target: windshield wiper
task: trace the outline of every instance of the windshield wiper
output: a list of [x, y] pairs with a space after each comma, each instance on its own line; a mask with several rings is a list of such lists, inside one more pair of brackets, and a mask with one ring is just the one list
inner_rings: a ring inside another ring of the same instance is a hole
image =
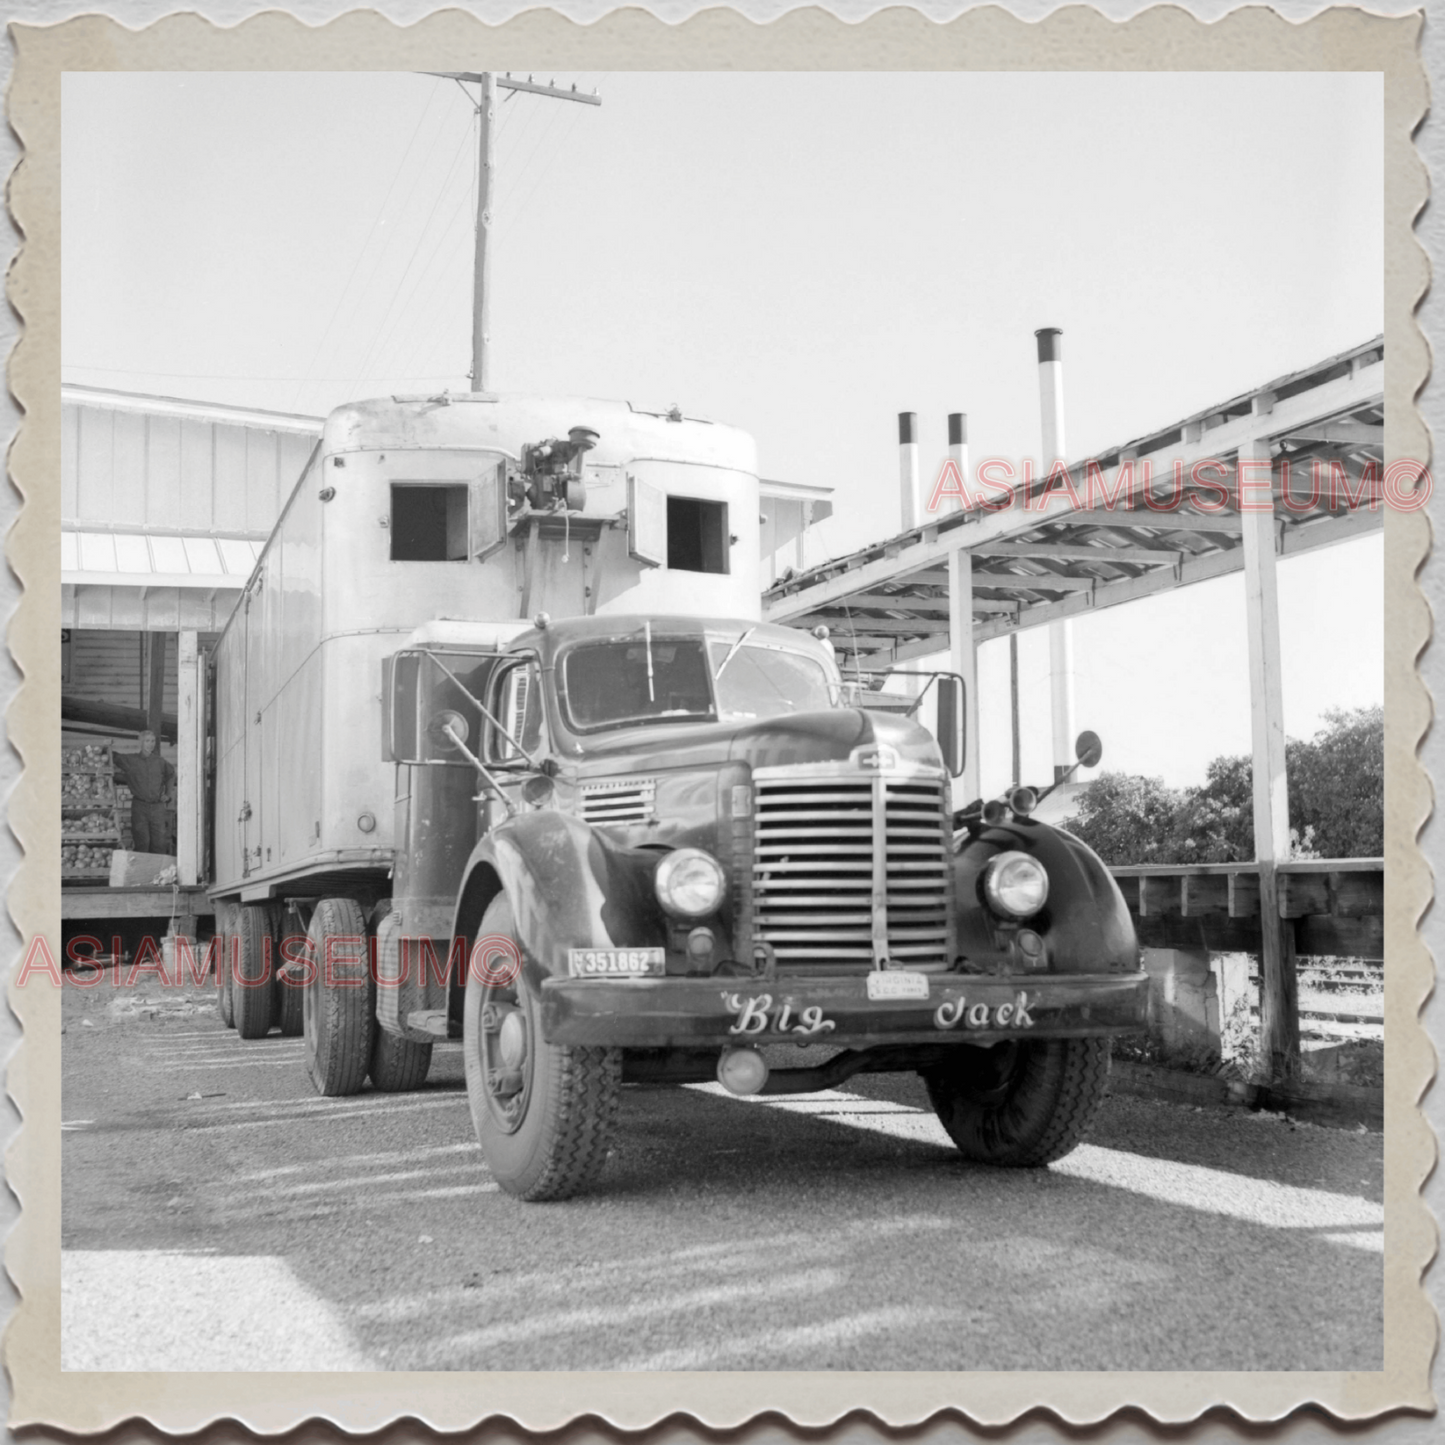
[[716, 670], [715, 679], [719, 678], [734, 656], [753, 633], [757, 630], [757, 626], [751, 626], [742, 633], [729, 650]]

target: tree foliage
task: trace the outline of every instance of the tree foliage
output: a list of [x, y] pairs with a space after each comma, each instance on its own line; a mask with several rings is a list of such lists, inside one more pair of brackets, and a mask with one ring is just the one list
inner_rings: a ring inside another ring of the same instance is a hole
[[[1078, 813], [1067, 827], [1113, 865], [1248, 861], [1255, 857], [1252, 806], [1252, 763], [1249, 757], [1218, 757], [1208, 765], [1205, 784], [1180, 790], [1166, 787], [1160, 779], [1105, 772], [1080, 797]], [[1326, 712], [1326, 725], [1308, 742], [1290, 740], [1286, 750], [1293, 857], [1375, 857], [1383, 854], [1383, 709], [1377, 707]]]

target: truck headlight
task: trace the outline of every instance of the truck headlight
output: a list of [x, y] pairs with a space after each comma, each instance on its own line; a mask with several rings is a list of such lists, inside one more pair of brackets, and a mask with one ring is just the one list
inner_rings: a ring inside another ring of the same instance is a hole
[[669, 913], [682, 918], [700, 918], [715, 912], [723, 900], [726, 889], [726, 877], [720, 864], [709, 853], [693, 848], [680, 848], [666, 855], [658, 865], [655, 876], [655, 891], [660, 904]]
[[984, 892], [989, 905], [997, 912], [1008, 917], [1024, 919], [1041, 910], [1048, 898], [1049, 882], [1047, 871], [1034, 857], [1020, 851], [1007, 851], [997, 855], [988, 863], [983, 880]]

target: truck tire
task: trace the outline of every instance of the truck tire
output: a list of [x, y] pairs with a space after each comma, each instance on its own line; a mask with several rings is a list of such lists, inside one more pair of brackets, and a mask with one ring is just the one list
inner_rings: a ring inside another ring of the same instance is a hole
[[278, 976], [275, 981], [277, 1018], [281, 1034], [288, 1037], [300, 1037], [304, 1031], [304, 988], [300, 983]]
[[960, 1152], [972, 1161], [999, 1166], [1040, 1167], [1065, 1156], [1083, 1140], [1106, 1094], [1110, 1065], [1110, 1046], [1108, 1038], [1013, 1040], [988, 1048], [960, 1047], [957, 1061], [923, 1075], [934, 1111]]
[[394, 1034], [377, 1025], [375, 1030], [368, 1073], [376, 1090], [383, 1092], [405, 1092], [421, 1089], [429, 1070], [433, 1049], [432, 1042], [416, 1042]]
[[[503, 986], [489, 984], [469, 970], [466, 983], [463, 1016], [464, 1064], [470, 1111], [485, 1160], [495, 1180], [506, 1192], [526, 1201], [564, 1200], [595, 1180], [606, 1160], [620, 1093], [621, 1053], [615, 1048], [550, 1045], [542, 1039], [537, 1001], [522, 976]], [[487, 910], [477, 936], [498, 935], [515, 938], [511, 905], [501, 894]]]
[[[308, 945], [314, 975], [304, 990], [304, 1028], [307, 1069], [317, 1093], [331, 1097], [357, 1094], [364, 1086], [371, 1055], [374, 1024], [374, 988], [367, 965], [365, 917], [360, 906], [352, 899], [335, 897], [321, 900], [315, 908], [308, 933]], [[361, 940], [360, 959], [356, 963], [334, 960], [327, 965], [327, 940], [349, 939], [343, 958], [357, 958], [356, 940]]]
[[276, 991], [274, 980], [276, 910], [270, 903], [247, 903], [240, 905], [238, 931], [240, 942], [236, 964], [236, 976], [232, 982], [232, 1008], [237, 1032], [241, 1038], [250, 1040], [265, 1037], [275, 1021]]
[[[301, 922], [294, 908], [287, 908], [280, 916], [275, 983], [276, 998], [275, 1005], [277, 1022], [282, 1036], [299, 1038], [304, 1032], [304, 989], [301, 983], [282, 976], [281, 970], [286, 961], [278, 945], [288, 938], [295, 938]], [[289, 952], [294, 956], [294, 945]]]
[[219, 1017], [226, 1028], [233, 1029], [235, 1025], [231, 987], [231, 972], [232, 940], [236, 933], [237, 908], [235, 904], [228, 901], [217, 902], [215, 915], [216, 929], [216, 954], [215, 967], [217, 984]]

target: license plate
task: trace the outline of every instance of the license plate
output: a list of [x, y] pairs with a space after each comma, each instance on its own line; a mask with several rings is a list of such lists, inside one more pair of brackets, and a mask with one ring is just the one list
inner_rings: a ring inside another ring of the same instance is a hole
[[927, 999], [929, 995], [929, 985], [927, 976], [921, 973], [903, 970], [874, 970], [867, 975], [867, 996], [870, 1001]]
[[622, 949], [569, 949], [569, 971], [572, 977], [594, 977], [627, 978], [663, 976], [665, 972], [665, 951], [661, 947]]

